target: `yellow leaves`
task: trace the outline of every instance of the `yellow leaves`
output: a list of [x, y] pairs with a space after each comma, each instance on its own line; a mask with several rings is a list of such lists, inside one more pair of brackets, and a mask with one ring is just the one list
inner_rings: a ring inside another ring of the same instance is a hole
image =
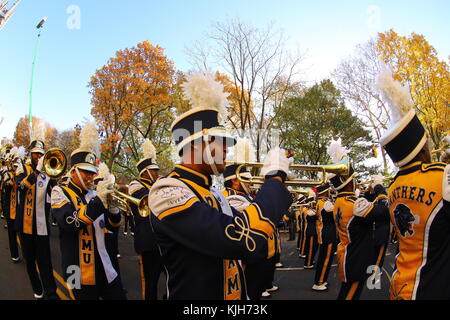
[[434, 144], [438, 144], [444, 131], [449, 129], [450, 109], [448, 104], [450, 100], [450, 71], [447, 63], [438, 59], [436, 50], [430, 45], [422, 35], [413, 33], [408, 37], [399, 36], [395, 31], [391, 30], [378, 34], [377, 51], [381, 59], [392, 68], [394, 74], [394, 78], [399, 81], [404, 85], [408, 85], [419, 116], [422, 121], [426, 126]]

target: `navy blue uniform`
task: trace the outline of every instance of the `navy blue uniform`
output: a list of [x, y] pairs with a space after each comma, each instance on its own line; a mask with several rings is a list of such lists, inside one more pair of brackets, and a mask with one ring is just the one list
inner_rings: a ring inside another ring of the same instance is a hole
[[265, 259], [268, 254], [268, 240], [275, 231], [275, 223], [281, 219], [281, 215], [288, 210], [292, 202], [289, 192], [281, 182], [275, 179], [270, 179], [263, 185], [252, 203], [241, 213], [231, 207], [230, 212], [225, 212], [212, 192], [211, 187], [212, 182], [211, 177], [178, 164], [172, 173], [156, 182], [150, 191], [149, 198], [149, 205], [152, 212], [151, 221], [166, 268], [168, 283], [167, 293], [168, 299], [189, 300], [196, 299], [229, 300], [246, 299], [245, 280], [239, 260], [250, 262]]

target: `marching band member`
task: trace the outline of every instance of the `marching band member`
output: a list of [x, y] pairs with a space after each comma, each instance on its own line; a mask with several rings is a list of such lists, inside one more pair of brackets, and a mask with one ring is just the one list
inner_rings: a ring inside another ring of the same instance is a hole
[[388, 104], [391, 110], [391, 121], [388, 125], [388, 129], [380, 139], [381, 144], [399, 170], [388, 190], [391, 221], [396, 230], [399, 246], [399, 254], [396, 258], [396, 269], [392, 277], [390, 299], [442, 299], [446, 300], [450, 299], [450, 275], [448, 268], [450, 261], [450, 166], [439, 162], [431, 162], [431, 156], [427, 141], [427, 133], [414, 110], [414, 105], [408, 90], [392, 78], [390, 71], [385, 71], [379, 76], [377, 85], [384, 99]]
[[[338, 193], [334, 206], [333, 215], [339, 235], [340, 242], [337, 247], [338, 269], [339, 278], [342, 282], [341, 288], [338, 297], [339, 300], [355, 300], [359, 299], [367, 277], [367, 268], [372, 264], [373, 250], [373, 222], [376, 220], [389, 220], [386, 206], [381, 202], [386, 201], [386, 196], [380, 195], [380, 200], [376, 199], [376, 202], [371, 203], [364, 198], [357, 198], [354, 193], [356, 173], [351, 166], [350, 171], [348, 176], [334, 175], [330, 176], [330, 181], [333, 187]], [[334, 163], [341, 161], [346, 156], [348, 151], [342, 147], [340, 140], [332, 142], [327, 150]]]
[[[239, 164], [253, 162], [253, 153], [250, 142], [246, 139], [238, 139], [235, 146], [234, 159], [235, 164], [227, 165], [223, 174], [225, 188], [222, 192], [231, 207], [241, 212], [253, 202], [253, 198], [250, 194], [250, 183], [244, 182], [237, 179], [236, 174]], [[269, 240], [267, 257], [263, 259], [252, 262], [243, 261], [243, 267], [246, 281], [247, 295], [250, 300], [258, 300], [262, 297], [270, 297], [271, 295], [266, 289], [266, 287], [272, 288], [272, 275], [275, 270], [275, 251], [276, 241], [274, 234]], [[247, 167], [240, 168], [240, 174], [243, 178], [250, 179], [252, 176]]]
[[[114, 268], [117, 272], [120, 279], [120, 267], [118, 258], [120, 257], [118, 246], [118, 238], [119, 228], [109, 228], [105, 227], [103, 229], [105, 236], [105, 247]], [[98, 173], [96, 177], [95, 175], [94, 182], [94, 188], [96, 189], [100, 181], [105, 181], [110, 175], [110, 171], [106, 164], [100, 161], [98, 168]], [[117, 189], [121, 192], [123, 190]]]
[[316, 211], [321, 222], [321, 226], [318, 232], [319, 253], [316, 266], [316, 270], [315, 281], [312, 290], [321, 291], [327, 290], [327, 280], [332, 263], [335, 250], [336, 252], [337, 240], [336, 225], [333, 216], [333, 212], [334, 206], [330, 198], [330, 185], [328, 181], [326, 183], [317, 187], [318, 201], [317, 200]]
[[[374, 222], [374, 231], [373, 229], [374, 237], [374, 252], [373, 261], [372, 265], [376, 266], [379, 272], [381, 273], [389, 240], [390, 234], [391, 232], [390, 221], [383, 220], [379, 220]], [[378, 194], [388, 194], [383, 186], [383, 182], [384, 178], [380, 175], [376, 175], [371, 178], [373, 182], [369, 185], [368, 189], [365, 193], [364, 196], [368, 201], [373, 202]]]
[[[162, 272], [164, 267], [160, 253], [158, 249], [154, 233], [151, 227], [149, 218], [140, 216], [137, 205], [131, 203], [130, 205], [135, 222], [135, 226], [134, 247], [136, 252], [139, 256], [141, 281], [142, 287], [142, 296], [144, 300], [157, 300], [157, 293], [158, 281]], [[129, 190], [129, 194], [133, 197], [141, 200], [148, 196], [150, 189], [159, 177], [159, 172], [160, 168], [156, 162], [156, 150], [151, 141], [147, 138], [143, 144], [142, 150], [143, 152], [143, 157], [136, 165], [140, 176], [130, 183]]]
[[289, 161], [280, 149], [273, 149], [267, 156], [262, 173], [267, 179], [252, 203], [241, 212], [231, 208], [221, 193], [212, 187], [211, 174], [218, 176], [225, 168], [224, 162], [229, 145], [235, 145], [235, 139], [227, 135], [225, 129], [219, 122], [219, 111], [223, 116], [227, 94], [223, 93], [223, 85], [215, 81], [212, 75], [195, 74], [191, 76], [183, 86], [184, 93], [190, 101], [193, 108], [176, 119], [172, 125], [172, 130], [181, 161], [167, 177], [159, 179], [152, 187], [149, 194], [149, 204], [151, 211], [151, 221], [164, 262], [168, 281], [167, 296], [169, 300], [178, 299], [206, 299], [225, 300], [246, 299], [245, 281], [239, 259], [249, 262], [266, 258], [268, 253], [268, 240], [275, 232], [275, 225], [292, 202], [291, 196], [282, 182], [288, 170]]
[[302, 240], [302, 235], [303, 219], [302, 210], [303, 212], [303, 207], [299, 205], [307, 198], [305, 196], [301, 194], [298, 198], [295, 203], [296, 207], [295, 211], [296, 221], [297, 242], [296, 248], [299, 252]]
[[17, 169], [20, 156], [21, 155], [17, 156], [18, 148], [14, 147], [7, 154], [9, 159], [13, 162], [13, 166], [12, 170], [5, 169], [3, 173], [2, 186], [2, 207], [5, 218], [6, 218], [10, 252], [12, 261], [15, 263], [20, 260], [18, 247], [16, 227], [15, 226], [15, 222], [17, 210], [17, 184], [15, 180], [15, 170]]
[[[16, 214], [16, 227], [19, 233], [23, 255], [26, 262], [28, 275], [31, 282], [35, 297], [39, 299], [45, 296], [47, 299], [56, 300], [59, 298], [56, 292], [56, 285], [53, 273], [49, 236], [50, 232], [49, 218], [50, 206], [50, 195], [55, 182], [48, 177], [44, 172], [43, 165], [45, 131], [45, 125], [43, 121], [39, 121], [34, 123], [32, 130], [31, 143], [28, 149], [31, 155], [31, 166], [20, 161], [17, 170], [15, 179], [19, 189], [18, 205], [18, 210]], [[39, 274], [36, 268], [37, 265], [39, 269]]]
[[305, 256], [304, 269], [314, 269], [314, 258], [316, 254], [318, 246], [318, 217], [317, 213], [314, 209], [315, 203], [315, 193], [309, 188], [309, 197], [305, 201], [305, 220], [304, 243], [304, 252]]
[[304, 259], [306, 258], [305, 250], [306, 240], [305, 234], [306, 226], [306, 219], [307, 207], [306, 200], [310, 198], [306, 196], [304, 196], [300, 198], [299, 202], [301, 205], [299, 208], [299, 215], [301, 223], [300, 222], [299, 239], [299, 258]]
[[119, 227], [121, 218], [119, 209], [112, 203], [108, 204], [108, 198], [112, 191], [115, 179], [111, 173], [105, 180], [98, 182], [96, 194], [92, 189], [94, 176], [97, 172], [95, 152], [98, 148], [98, 134], [94, 123], [88, 123], [83, 128], [80, 134], [80, 147], [72, 153], [70, 158], [71, 166], [70, 172], [71, 178], [67, 186], [54, 186], [51, 197], [53, 215], [56, 219], [60, 230], [60, 241], [63, 273], [66, 281], [71, 288], [76, 300], [93, 300], [101, 298], [105, 300], [125, 300], [126, 298], [118, 273], [114, 268], [105, 247], [104, 234], [104, 228], [113, 229]]

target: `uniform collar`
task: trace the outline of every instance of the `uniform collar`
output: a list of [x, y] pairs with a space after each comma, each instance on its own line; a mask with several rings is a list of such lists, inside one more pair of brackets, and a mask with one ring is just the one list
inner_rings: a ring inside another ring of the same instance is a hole
[[81, 197], [87, 194], [87, 192], [84, 192], [81, 188], [76, 185], [71, 181], [70, 182], [67, 187], [74, 191], [75, 193]]
[[138, 178], [137, 180], [147, 188], [150, 188], [153, 184], [153, 182], [151, 180], [143, 178]]
[[240, 191], [230, 188], [227, 187], [226, 189], [232, 193], [240, 195], [246, 195], [246, 193], [241, 191]]
[[197, 171], [179, 164], [180, 165], [176, 165], [174, 171], [182, 178], [184, 178], [193, 182], [208, 189], [211, 187], [212, 183], [212, 179], [210, 175], [206, 175]]
[[339, 198], [340, 197], [355, 196], [355, 193], [353, 192], [344, 191], [339, 193], [338, 193], [337, 197]]
[[414, 162], [400, 168], [399, 167], [399, 171], [402, 171], [410, 169], [414, 167], [418, 166], [420, 167], [422, 163], [422, 161], [418, 161]]

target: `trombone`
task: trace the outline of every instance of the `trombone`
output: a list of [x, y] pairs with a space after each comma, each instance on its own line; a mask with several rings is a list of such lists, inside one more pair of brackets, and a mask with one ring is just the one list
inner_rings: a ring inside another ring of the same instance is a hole
[[[341, 175], [348, 176], [350, 171], [350, 161], [348, 156], [341, 161], [337, 163], [328, 165], [300, 165], [294, 164], [289, 166], [289, 170], [298, 170], [311, 171], [322, 172], [322, 177], [320, 180], [302, 179], [295, 178], [291, 179], [288, 178], [285, 182], [286, 186], [308, 187], [312, 187], [317, 186], [324, 184], [327, 180], [326, 173], [333, 173], [337, 175]], [[263, 184], [265, 180], [263, 176], [258, 176], [247, 179], [243, 178], [240, 173], [242, 167], [261, 168], [265, 164], [261, 163], [253, 162], [255, 163], [244, 163], [239, 165], [236, 170], [236, 178], [240, 181], [244, 183], [257, 184]]]
[[113, 194], [111, 194], [110, 202], [115, 202], [113, 206], [119, 207], [123, 211], [131, 212], [131, 207], [130, 209], [129, 203], [135, 204], [138, 208], [138, 212], [141, 217], [146, 218], [149, 216], [150, 212], [148, 204], [148, 197], [145, 197], [140, 200], [129, 195], [125, 193], [121, 192], [114, 188], [113, 190]]
[[47, 151], [44, 155], [43, 164], [43, 170], [46, 175], [53, 179], [57, 179], [64, 174], [67, 168], [67, 157], [61, 149], [56, 148], [52, 148]]

